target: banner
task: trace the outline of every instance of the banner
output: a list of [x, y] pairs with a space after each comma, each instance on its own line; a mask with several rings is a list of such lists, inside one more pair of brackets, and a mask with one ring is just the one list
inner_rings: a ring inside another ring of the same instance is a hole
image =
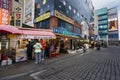
[[23, 16], [24, 20], [23, 18], [23, 23], [25, 23], [25, 24], [30, 26], [33, 27], [34, 27], [33, 21], [34, 19], [34, 4], [35, 0], [24, 0], [24, 18]]
[[15, 7], [14, 10], [15, 11], [14, 14], [14, 18], [15, 22], [14, 20], [14, 26], [21, 27], [22, 27], [22, 7], [18, 6], [20, 7]]
[[117, 8], [112, 8], [108, 10], [108, 29], [109, 31], [113, 31], [118, 30], [118, 21]]
[[0, 25], [9, 25], [10, 23], [10, 19], [11, 21], [10, 16], [12, 9], [12, 0], [0, 0]]
[[4, 24], [5, 25], [11, 24], [10, 23], [10, 14], [8, 10], [0, 8], [0, 25]]
[[110, 20], [108, 21], [108, 25], [109, 31], [119, 30], [118, 29], [118, 22], [117, 17], [116, 19]]

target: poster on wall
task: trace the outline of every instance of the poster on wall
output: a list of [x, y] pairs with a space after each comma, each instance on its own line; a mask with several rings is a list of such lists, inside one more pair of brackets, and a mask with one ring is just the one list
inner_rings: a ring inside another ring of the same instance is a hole
[[17, 49], [16, 52], [16, 62], [19, 62], [27, 60], [27, 57], [26, 50], [22, 49]]
[[22, 7], [18, 6], [19, 7], [15, 7], [14, 10], [15, 11], [14, 14], [14, 18], [15, 22], [14, 20], [14, 26], [21, 27], [22, 27]]

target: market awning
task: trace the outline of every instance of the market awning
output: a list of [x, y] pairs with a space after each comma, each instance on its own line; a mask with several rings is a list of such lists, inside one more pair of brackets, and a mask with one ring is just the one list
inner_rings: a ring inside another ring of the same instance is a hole
[[6, 34], [4, 33], [17, 34], [21, 34], [21, 33], [18, 28], [10, 25], [0, 25], [0, 33]]
[[22, 34], [22, 38], [32, 38], [30, 39], [39, 38], [55, 38], [55, 35], [52, 31], [40, 30], [35, 29], [37, 30], [32, 29], [30, 30], [19, 30], [21, 31], [23, 35]]

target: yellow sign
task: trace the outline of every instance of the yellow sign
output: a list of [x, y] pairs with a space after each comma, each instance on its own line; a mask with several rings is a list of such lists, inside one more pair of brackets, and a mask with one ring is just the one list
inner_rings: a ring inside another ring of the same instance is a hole
[[8, 37], [9, 38], [17, 38], [18, 35], [9, 34]]
[[50, 12], [48, 12], [36, 18], [36, 22], [39, 22], [46, 19], [50, 17]]
[[31, 0], [26, 0], [26, 2], [25, 0], [26, 4]]
[[66, 16], [63, 14], [62, 14], [59, 12], [55, 10], [55, 15], [56, 17], [65, 21], [69, 23], [74, 24], [74, 21], [70, 18]]

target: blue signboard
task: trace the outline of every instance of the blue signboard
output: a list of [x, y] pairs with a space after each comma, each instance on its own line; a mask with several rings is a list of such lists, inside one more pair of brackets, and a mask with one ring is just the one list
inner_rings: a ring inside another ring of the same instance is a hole
[[57, 28], [53, 28], [53, 32], [56, 33], [64, 35], [71, 36], [81, 37], [82, 36], [78, 33], [75, 33], [68, 31], [64, 28], [63, 27], [59, 27]]

